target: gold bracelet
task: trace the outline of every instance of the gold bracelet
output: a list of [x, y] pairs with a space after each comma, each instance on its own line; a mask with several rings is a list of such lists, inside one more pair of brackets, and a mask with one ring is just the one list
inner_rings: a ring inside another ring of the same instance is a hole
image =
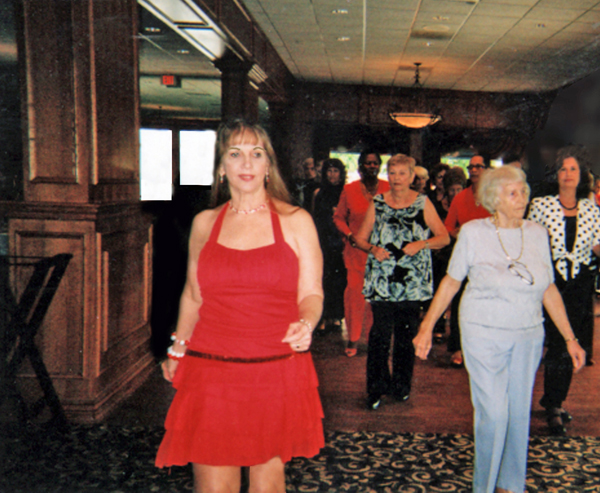
[[565, 343], [567, 343], [573, 341], [579, 342], [577, 338], [576, 337], [572, 337], [574, 338], [565, 339]]

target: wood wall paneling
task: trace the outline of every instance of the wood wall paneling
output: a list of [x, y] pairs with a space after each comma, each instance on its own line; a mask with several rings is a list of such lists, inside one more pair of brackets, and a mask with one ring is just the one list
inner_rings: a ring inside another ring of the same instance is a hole
[[[399, 126], [389, 118], [389, 112], [393, 109], [415, 110], [414, 97], [416, 92], [412, 88], [392, 90], [388, 88], [378, 87], [294, 82], [291, 86], [291, 109], [293, 116], [290, 135], [295, 135], [290, 147], [291, 161], [298, 175], [303, 157], [310, 155], [320, 159], [328, 155], [329, 150], [341, 145], [348, 147], [363, 146], [370, 142], [380, 144], [380, 152], [411, 152], [409, 130]], [[523, 149], [536, 131], [543, 126], [556, 93], [536, 94], [523, 93], [517, 94], [461, 92], [423, 89], [420, 93], [428, 108], [437, 108], [442, 116], [442, 121], [422, 133], [422, 152], [424, 164], [428, 166], [439, 161], [440, 152], [448, 152], [478, 145], [484, 151], [496, 156], [510, 148], [514, 153]]]
[[[56, 219], [56, 205], [45, 212], [41, 205], [33, 209], [21, 204], [25, 218], [16, 218], [18, 210], [10, 212], [9, 229], [11, 254], [19, 256], [50, 256], [60, 253], [71, 253], [73, 257], [36, 338], [37, 344], [67, 414], [71, 419], [88, 422], [97, 420], [106, 415], [119, 401], [143, 382], [152, 367], [153, 358], [149, 350], [150, 332], [149, 316], [152, 274], [151, 270], [151, 225], [148, 217], [141, 215], [140, 206], [98, 208], [93, 206], [81, 206], [75, 220], [65, 213]], [[32, 371], [24, 364], [20, 377], [31, 388], [35, 382]], [[26, 283], [31, 272], [23, 271], [20, 278], [14, 279], [17, 289]]]
[[139, 200], [139, 167], [138, 162], [139, 130], [139, 92], [137, 78], [137, 38], [130, 33], [135, 32], [137, 16], [132, 12], [131, 2], [126, 0], [107, 2], [93, 2], [93, 57], [94, 61], [93, 74], [93, 94], [96, 158], [94, 165], [92, 200], [96, 202], [135, 200]]
[[86, 200], [86, 183], [82, 183], [75, 162], [75, 136], [74, 131], [75, 113], [74, 90], [74, 62], [70, 48], [73, 43], [73, 33], [71, 25], [71, 2], [47, 2], [43, 0], [25, 0], [23, 4], [25, 21], [24, 25], [26, 58], [25, 71], [27, 79], [25, 116], [29, 124], [25, 128], [25, 151], [28, 164], [25, 168], [25, 200], [64, 201], [82, 202]]
[[[85, 245], [91, 234], [89, 225], [82, 224], [67, 226], [59, 221], [49, 221], [22, 220], [10, 222], [10, 235], [11, 245], [19, 256], [32, 257], [46, 257], [70, 252], [73, 256], [36, 337], [36, 342], [43, 355], [46, 366], [51, 376], [59, 378], [64, 377], [84, 377], [86, 349], [83, 332], [80, 330], [83, 325], [90, 322], [85, 303], [86, 295], [84, 285], [81, 281], [85, 278], [85, 271], [91, 267], [85, 256]], [[33, 268], [19, 268], [15, 270], [16, 291], [18, 298], [33, 272]], [[24, 375], [33, 376], [33, 372], [25, 371]]]

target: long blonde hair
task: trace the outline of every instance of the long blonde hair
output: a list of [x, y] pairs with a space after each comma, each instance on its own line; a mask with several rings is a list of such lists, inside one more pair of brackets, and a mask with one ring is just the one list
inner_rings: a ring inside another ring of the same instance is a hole
[[255, 144], [262, 143], [269, 162], [268, 172], [269, 180], [264, 184], [268, 196], [290, 204], [293, 202], [279, 171], [277, 160], [271, 141], [267, 133], [260, 125], [248, 123], [241, 119], [236, 119], [230, 122], [221, 124], [218, 130], [215, 148], [215, 163], [213, 173], [213, 185], [211, 191], [210, 207], [215, 207], [225, 202], [231, 198], [229, 186], [226, 180], [220, 181], [220, 171], [222, 164], [222, 160], [228, 148], [233, 144], [251, 143]]

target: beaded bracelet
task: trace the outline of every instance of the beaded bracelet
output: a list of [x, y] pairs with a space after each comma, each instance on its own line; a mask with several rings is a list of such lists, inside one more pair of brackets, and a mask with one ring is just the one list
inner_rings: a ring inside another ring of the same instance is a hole
[[171, 336], [171, 340], [174, 341], [174, 344], [185, 346], [189, 345], [189, 340], [183, 340], [179, 339], [176, 337], [176, 333], [172, 333]]
[[181, 360], [185, 355], [185, 352], [181, 353], [175, 351], [173, 347], [174, 346], [169, 346], [168, 350], [167, 351], [167, 357], [170, 359], [177, 361]]
[[574, 338], [565, 339], [565, 343], [567, 343], [573, 341], [579, 342], [577, 338], [576, 337], [572, 337]]
[[313, 328], [311, 323], [304, 319], [300, 319], [299, 322], [300, 323], [308, 327], [308, 328], [312, 333], [313, 329]]

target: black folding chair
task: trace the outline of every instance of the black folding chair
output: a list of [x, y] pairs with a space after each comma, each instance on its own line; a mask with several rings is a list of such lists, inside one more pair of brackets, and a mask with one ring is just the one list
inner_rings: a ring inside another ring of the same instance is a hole
[[[12, 397], [18, 404], [21, 424], [25, 424], [40, 414], [47, 405], [53, 415], [50, 424], [61, 430], [68, 430], [68, 422], [53, 384], [34, 339], [42, 323], [72, 256], [71, 254], [59, 254], [49, 258], [0, 256], [0, 335], [2, 342], [0, 346], [0, 407], [6, 399]], [[33, 403], [28, 405], [18, 389], [17, 382], [17, 373], [25, 358], [29, 359], [44, 396]], [[33, 272], [18, 300], [10, 285], [10, 273], [16, 274], [17, 269], [33, 268]]]

